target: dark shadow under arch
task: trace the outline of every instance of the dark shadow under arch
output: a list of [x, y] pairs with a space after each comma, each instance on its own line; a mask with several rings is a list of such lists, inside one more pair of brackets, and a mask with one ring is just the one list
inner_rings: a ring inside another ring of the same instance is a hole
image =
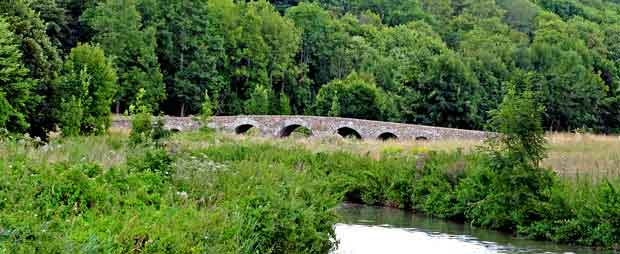
[[397, 140], [398, 138], [398, 136], [393, 133], [389, 132], [385, 132], [378, 136], [378, 139], [384, 141], [393, 140]]
[[355, 130], [351, 128], [347, 127], [342, 127], [337, 130], [337, 133], [341, 136], [345, 138], [351, 138], [362, 139], [362, 136]]
[[429, 139], [427, 137], [423, 136], [419, 136], [414, 139], [417, 141], [428, 141]]
[[238, 134], [243, 134], [247, 133], [250, 129], [256, 127], [250, 124], [244, 124], [235, 128], [235, 133]]
[[302, 133], [305, 134], [307, 135], [305, 136], [312, 136], [312, 130], [302, 125], [297, 124], [293, 124], [285, 127], [281, 130], [279, 135], [282, 139], [283, 138], [291, 136], [291, 134], [297, 131]]

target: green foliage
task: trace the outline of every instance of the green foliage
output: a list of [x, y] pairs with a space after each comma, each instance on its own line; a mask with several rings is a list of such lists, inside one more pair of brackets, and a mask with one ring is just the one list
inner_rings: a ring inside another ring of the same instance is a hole
[[491, 140], [491, 146], [502, 146], [494, 148], [498, 151], [505, 152], [506, 160], [512, 163], [520, 163], [528, 165], [537, 166], [546, 155], [546, 142], [543, 129], [541, 116], [544, 109], [537, 102], [535, 96], [532, 92], [528, 91], [519, 94], [513, 89], [509, 89], [502, 103], [497, 110], [491, 112], [492, 117], [490, 123], [492, 130], [498, 132], [498, 136]]
[[203, 0], [199, 1], [144, 1], [140, 4], [145, 26], [153, 26], [156, 30], [157, 46], [155, 50], [164, 80], [166, 91], [166, 98], [163, 109], [168, 113], [184, 116], [188, 113], [200, 113], [203, 96], [202, 92], [208, 88], [217, 91], [212, 83], [219, 82], [215, 67], [219, 56], [210, 51], [210, 47], [217, 48], [222, 39], [212, 33], [212, 27], [209, 23], [208, 1]]
[[[0, 1], [0, 15], [4, 16], [9, 26], [9, 30], [15, 35], [16, 41], [22, 54], [20, 63], [10, 66], [9, 69], [21, 69], [20, 65], [24, 66], [30, 71], [25, 75], [36, 83], [26, 85], [32, 87], [30, 98], [27, 108], [29, 110], [15, 109], [25, 116], [29, 127], [27, 131], [34, 136], [45, 138], [47, 137], [47, 133], [55, 128], [56, 122], [54, 115], [56, 97], [53, 92], [53, 82], [58, 74], [59, 69], [63, 66], [57, 51], [48, 38], [45, 25], [38, 14], [29, 5], [29, 1], [19, 0]], [[23, 129], [17, 129], [18, 132], [23, 132]]]
[[138, 9], [138, 2], [134, 0], [127, 1], [123, 0], [107, 0], [88, 10], [82, 18], [97, 32], [94, 39], [112, 59], [117, 69], [120, 88], [115, 99], [118, 110], [131, 104], [135, 104], [140, 88], [145, 91], [142, 101], [154, 110], [158, 109], [159, 104], [165, 97], [165, 88], [156, 53], [156, 28], [143, 25], [143, 18]]
[[31, 94], [35, 84], [28, 76], [29, 72], [21, 63], [22, 55], [19, 49], [19, 45], [15, 36], [9, 29], [9, 24], [2, 18], [0, 18], [0, 114], [0, 128], [4, 128], [14, 132], [24, 132], [29, 126], [27, 119], [28, 107], [33, 105]]
[[247, 114], [264, 115], [270, 113], [271, 106], [270, 101], [271, 96], [270, 95], [270, 91], [263, 86], [259, 85], [259, 86], [255, 87], [249, 98], [245, 103], [245, 107], [244, 112]]
[[461, 209], [465, 211], [465, 217], [473, 223], [494, 229], [516, 231], [518, 227], [524, 227], [538, 220], [546, 214], [544, 207], [550, 205], [552, 200], [549, 194], [557, 183], [557, 176], [550, 170], [539, 167], [539, 162], [545, 157], [546, 145], [541, 117], [543, 109], [537, 102], [533, 93], [528, 91], [518, 94], [512, 87], [507, 93], [497, 111], [491, 112], [492, 118], [490, 124], [498, 133], [489, 143], [490, 154], [488, 164], [477, 171], [459, 187], [465, 190], [459, 197]]
[[[0, 226], [3, 230], [0, 251], [13, 253], [30, 252], [46, 253], [91, 251], [96, 252], [128, 252], [137, 251], [149, 253], [171, 252], [180, 253], [244, 253], [250, 250], [262, 253], [326, 253], [333, 247], [335, 215], [332, 208], [337, 204], [338, 197], [324, 192], [327, 186], [315, 177], [311, 171], [303, 172], [295, 171], [286, 163], [274, 165], [266, 161], [256, 161], [249, 157], [234, 157], [235, 151], [241, 149], [267, 149], [277, 151], [272, 147], [243, 148], [230, 143], [231, 146], [201, 151], [186, 151], [172, 155], [163, 149], [124, 147], [121, 152], [127, 155], [127, 160], [113, 167], [104, 167], [98, 162], [91, 162], [83, 157], [57, 164], [40, 164], [25, 158], [22, 150], [16, 149], [9, 159], [0, 158], [0, 168], [5, 174], [0, 175], [0, 190], [15, 190], [0, 192]], [[83, 137], [62, 141], [84, 152], [88, 139], [99, 139], [95, 137]], [[209, 159], [215, 152], [233, 159], [225, 164]], [[277, 156], [287, 155], [292, 158], [285, 150], [278, 150]]]
[[281, 93], [279, 97], [279, 104], [278, 111], [280, 115], [291, 115], [293, 112], [290, 105], [290, 100], [288, 96], [287, 96], [283, 93]]
[[332, 98], [331, 103], [331, 105], [327, 114], [327, 116], [333, 117], [337, 117], [340, 116], [341, 112], [340, 103], [338, 98], [335, 94]]
[[376, 87], [372, 80], [369, 81], [364, 79], [359, 75], [354, 73], [348, 76], [346, 79], [333, 81], [322, 87], [317, 96], [315, 113], [319, 115], [327, 115], [377, 120], [383, 119], [381, 109], [380, 94], [382, 91]]
[[150, 140], [151, 135], [153, 128], [153, 122], [152, 111], [149, 105], [143, 102], [142, 100], [145, 94], [146, 93], [144, 89], [140, 89], [136, 98], [136, 102], [129, 107], [129, 113], [131, 116], [131, 127], [132, 127], [129, 139], [131, 144], [135, 145], [144, 143]]
[[136, 104], [130, 105], [128, 113], [131, 115], [131, 131], [129, 137], [129, 141], [132, 146], [143, 145], [154, 145], [157, 147], [162, 147], [164, 140], [171, 136], [171, 131], [165, 128], [165, 118], [160, 116], [154, 119], [151, 109], [148, 104], [144, 104], [143, 100], [145, 93], [144, 88], [139, 90], [136, 100]]
[[297, 27], [303, 28], [303, 32], [301, 36], [301, 48], [298, 56], [300, 63], [308, 66], [310, 78], [319, 86], [327, 83], [336, 78], [342, 78], [347, 75], [349, 71], [340, 69], [344, 66], [340, 66], [338, 61], [343, 59], [345, 34], [341, 25], [335, 18], [331, 16], [327, 10], [321, 8], [318, 4], [303, 2], [297, 6], [289, 8], [286, 12], [286, 17], [294, 21]]
[[[45, 163], [33, 159], [51, 152], [20, 141], [2, 140], [0, 146], [6, 153], [0, 159], [0, 215], [3, 232], [0, 251], [50, 253], [82, 250], [124, 252], [135, 250], [151, 253], [170, 251], [184, 253], [244, 253], [252, 250], [263, 253], [324, 253], [333, 248], [334, 224], [336, 220], [333, 209], [341, 200], [411, 209], [433, 216], [465, 222], [484, 227], [497, 229], [536, 239], [613, 248], [618, 243], [620, 183], [612, 181], [599, 184], [560, 181], [551, 171], [534, 167], [529, 163], [504, 163], [490, 153], [465, 154], [389, 149], [379, 158], [342, 152], [313, 152], [300, 148], [234, 140], [201, 132], [176, 134], [173, 138], [178, 147], [168, 152], [162, 148], [126, 146], [124, 136], [66, 138], [59, 141], [63, 148], [78, 152], [61, 163]], [[521, 107], [530, 95], [511, 93], [501, 108]], [[195, 151], [194, 140], [208, 140], [209, 145]], [[115, 156], [103, 158], [100, 153], [125, 155], [126, 160], [118, 160]], [[512, 153], [499, 150], [499, 154], [508, 156]]]
[[[133, 104], [140, 89], [147, 91], [143, 99], [153, 111], [182, 116], [201, 113], [204, 91], [208, 90], [217, 105], [216, 114], [309, 114], [336, 115], [480, 130], [491, 117], [489, 111], [496, 110], [511, 84], [518, 84], [517, 91], [525, 87], [537, 94], [537, 100], [544, 108], [542, 128], [563, 131], [582, 129], [607, 133], [619, 131], [618, 100], [620, 96], [620, 36], [620, 3], [613, 1], [546, 0], [542, 1], [514, 0], [431, 1], [427, 0], [288, 1], [176, 0], [87, 1], [65, 0], [11, 0], [0, 3], [0, 10], [13, 36], [6, 36], [23, 56], [9, 62], [12, 69], [29, 69], [28, 73], [19, 72], [19, 78], [30, 84], [29, 107], [16, 108], [11, 100], [24, 97], [5, 96], [13, 116], [11, 132], [25, 132], [44, 137], [57, 126], [60, 116], [58, 109], [70, 82], [59, 82], [66, 87], [57, 87], [55, 81], [69, 78], [75, 81], [82, 70], [76, 67], [71, 75], [58, 52], [66, 59], [79, 42], [95, 44], [104, 49], [117, 70], [119, 87], [114, 99], [114, 111], [120, 113]], [[369, 87], [338, 94], [338, 106], [323, 95], [336, 83], [348, 80], [353, 73], [363, 73], [363, 80], [373, 84], [379, 91], [375, 97]], [[100, 114], [91, 115], [111, 107], [106, 103], [91, 103], [77, 96], [85, 106], [83, 133], [100, 133], [107, 125]], [[350, 103], [342, 103], [357, 96], [365, 100], [374, 97], [378, 98], [360, 113], [347, 112]], [[341, 107], [338, 111], [330, 110], [332, 105]]]
[[83, 122], [84, 112], [84, 106], [82, 103], [81, 99], [76, 99], [75, 95], [71, 95], [71, 96], [68, 100], [64, 100], [60, 103], [59, 112], [62, 112], [58, 118], [59, 119], [60, 129], [64, 136], [77, 136], [81, 134], [81, 127]]
[[[68, 118], [81, 119], [77, 124], [80, 134], [101, 134], [105, 132], [110, 125], [110, 109], [112, 104], [112, 100], [118, 87], [116, 83], [116, 72], [111, 62], [107, 60], [102, 49], [86, 44], [82, 44], [72, 50], [68, 58], [65, 63], [62, 74], [58, 82], [57, 91], [66, 98], [71, 98], [72, 102], [61, 102], [64, 103], [71, 103], [76, 107], [79, 105], [81, 109], [67, 111], [66, 105], [61, 107], [57, 114], [59, 115], [59, 119]], [[68, 124], [61, 120], [61, 128], [64, 128], [63, 124]], [[80, 116], [74, 115], [79, 112]], [[65, 116], [68, 114], [74, 116]]]
[[208, 91], [205, 91], [204, 98], [201, 107], [201, 119], [204, 125], [205, 124], [206, 124], [214, 114], [215, 109], [216, 111], [216, 106], [211, 100], [209, 96]]
[[10, 114], [12, 113], [11, 106], [7, 100], [6, 100], [4, 92], [0, 92], [0, 123], [3, 123], [0, 126], [3, 130], [7, 130], [8, 131], [6, 128], [6, 122], [8, 122]]

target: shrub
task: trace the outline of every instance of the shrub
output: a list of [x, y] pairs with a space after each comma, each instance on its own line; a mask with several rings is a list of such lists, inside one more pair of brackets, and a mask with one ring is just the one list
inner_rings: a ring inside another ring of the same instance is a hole
[[352, 73], [346, 79], [340, 80], [335, 80], [321, 87], [316, 98], [316, 102], [314, 106], [316, 114], [320, 115], [337, 116], [375, 120], [379, 120], [383, 119], [381, 108], [382, 103], [381, 98], [382, 90], [376, 86], [375, 81], [371, 78], [365, 77], [356, 73]]
[[[61, 106], [57, 112], [59, 116], [61, 128], [64, 134], [69, 136], [76, 135], [74, 128], [79, 127], [79, 134], [103, 134], [111, 124], [110, 115], [110, 110], [113, 98], [118, 87], [116, 83], [117, 78], [115, 69], [111, 61], [107, 59], [102, 49], [96, 46], [92, 46], [88, 44], [81, 44], [72, 49], [66, 61], [58, 81], [57, 90], [63, 98], [72, 98], [68, 101], [62, 102]], [[67, 111], [68, 107], [74, 107], [77, 109]], [[66, 106], [62, 106], [66, 103], [70, 104]]]
[[150, 140], [154, 142], [156, 146], [162, 147], [162, 141], [163, 141], [171, 136], [171, 131], [166, 129], [165, 128], [165, 121], [163, 117], [157, 117], [157, 119], [152, 127], [152, 129], [150, 135]]
[[158, 174], [162, 176], [169, 177], [174, 173], [171, 165], [173, 160], [164, 149], [149, 149], [145, 151], [140, 151], [140, 153], [136, 155], [132, 155], [128, 158], [127, 163], [128, 167], [131, 172], [152, 172]]
[[151, 133], [153, 127], [152, 114], [151, 110], [149, 106], [143, 102], [143, 100], [145, 93], [145, 89], [140, 89], [136, 98], [135, 104], [131, 105], [129, 109], [129, 112], [132, 116], [131, 122], [132, 128], [130, 135], [129, 140], [132, 145], [142, 144], [150, 140]]
[[61, 130], [64, 136], [76, 136], [80, 135], [83, 116], [83, 106], [80, 99], [79, 101], [75, 96], [71, 96], [68, 101], [63, 100], [60, 105], [60, 111], [62, 114], [58, 116], [59, 121]]

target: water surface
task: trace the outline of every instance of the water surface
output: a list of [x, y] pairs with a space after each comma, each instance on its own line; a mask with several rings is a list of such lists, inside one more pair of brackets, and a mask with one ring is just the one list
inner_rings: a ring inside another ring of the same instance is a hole
[[364, 206], [347, 203], [338, 208], [338, 212], [341, 217], [341, 222], [335, 226], [339, 247], [333, 254], [354, 254], [387, 253], [393, 254], [408, 253], [466, 254], [471, 253], [551, 253], [600, 254], [617, 253], [612, 251], [596, 251], [590, 248], [562, 245], [545, 242], [518, 239], [506, 234], [493, 231], [477, 229], [466, 225], [418, 215], [398, 209]]

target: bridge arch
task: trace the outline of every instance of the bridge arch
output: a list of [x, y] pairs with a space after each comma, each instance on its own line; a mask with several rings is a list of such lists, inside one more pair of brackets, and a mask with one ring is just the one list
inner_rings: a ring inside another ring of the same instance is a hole
[[238, 134], [243, 134], [247, 133], [250, 129], [255, 128], [256, 128], [256, 126], [252, 124], [242, 124], [235, 127], [235, 133]]
[[337, 133], [344, 138], [353, 137], [360, 140], [362, 139], [362, 137], [360, 133], [354, 129], [349, 127], [342, 127], [338, 129], [337, 128]]
[[429, 139], [428, 137], [424, 136], [418, 136], [414, 139], [417, 141], [428, 141]]
[[288, 137], [295, 131], [299, 129], [304, 129], [308, 131], [309, 132], [308, 135], [311, 136], [313, 135], [312, 130], [313, 129], [308, 128], [308, 127], [301, 124], [292, 124], [285, 126], [279, 133], [279, 137], [283, 138]]
[[378, 136], [378, 139], [383, 141], [396, 140], [398, 139], [398, 136], [392, 132], [384, 132]]

